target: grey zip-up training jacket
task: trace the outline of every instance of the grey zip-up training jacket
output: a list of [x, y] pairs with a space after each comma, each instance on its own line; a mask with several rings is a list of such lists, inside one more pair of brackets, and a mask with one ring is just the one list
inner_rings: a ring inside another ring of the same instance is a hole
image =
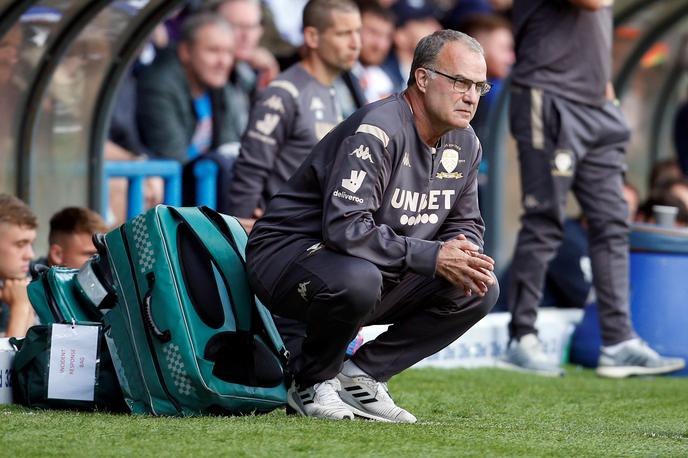
[[423, 143], [416, 129], [413, 113], [401, 93], [359, 109], [317, 144], [310, 155], [278, 194], [271, 200], [264, 217], [257, 222], [249, 238], [249, 265], [266, 265], [285, 248], [304, 239], [321, 241], [330, 249], [368, 260], [378, 266], [386, 278], [396, 278], [406, 270], [433, 277], [441, 243], [462, 234], [481, 248], [484, 228], [478, 205], [477, 175], [482, 153], [481, 146], [472, 128], [453, 130], [441, 137], [436, 149]]

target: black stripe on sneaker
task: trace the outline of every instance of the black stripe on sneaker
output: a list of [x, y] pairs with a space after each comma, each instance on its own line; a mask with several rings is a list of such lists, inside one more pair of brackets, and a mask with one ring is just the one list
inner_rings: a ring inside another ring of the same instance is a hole
[[305, 405], [312, 404], [314, 402], [311, 398], [311, 400], [302, 401], [304, 402], [301, 404]]
[[363, 404], [366, 404], [374, 402], [377, 402], [377, 399], [373, 398], [368, 399], [361, 400], [359, 401]]
[[362, 390], [363, 388], [359, 386], [348, 386], [350, 387], [345, 387], [345, 390], [351, 392], [351, 391], [355, 391]]
[[360, 392], [358, 393], [354, 393], [352, 394], [354, 398], [358, 398], [366, 396], [370, 396], [370, 394], [365, 392]]

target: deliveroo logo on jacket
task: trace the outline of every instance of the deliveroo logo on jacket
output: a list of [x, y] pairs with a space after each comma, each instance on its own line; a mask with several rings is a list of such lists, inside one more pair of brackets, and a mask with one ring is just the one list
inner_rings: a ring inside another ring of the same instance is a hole
[[360, 188], [368, 172], [362, 171], [351, 170], [351, 177], [348, 179], [342, 179], [342, 187], [352, 192], [352, 193], [356, 193]]

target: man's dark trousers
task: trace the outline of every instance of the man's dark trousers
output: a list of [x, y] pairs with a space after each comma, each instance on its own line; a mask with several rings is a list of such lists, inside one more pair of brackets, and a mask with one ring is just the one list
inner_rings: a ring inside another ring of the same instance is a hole
[[630, 321], [628, 295], [629, 230], [628, 207], [623, 196], [623, 176], [625, 169], [624, 147], [631, 135], [619, 109], [610, 101], [601, 108], [574, 102], [539, 89], [514, 86], [511, 93], [510, 112], [511, 130], [518, 144], [524, 212], [513, 258], [508, 300], [512, 317], [509, 329], [512, 339], [534, 332], [538, 306], [541, 300], [546, 271], [561, 242], [568, 192], [572, 190], [580, 205], [588, 223], [593, 282], [599, 307], [603, 343], [610, 345], [635, 337]]
[[389, 329], [374, 340], [363, 345], [352, 358], [359, 367], [378, 381], [384, 382], [426, 357], [435, 353], [453, 342], [488, 313], [499, 295], [498, 284], [491, 286], [485, 296], [465, 296], [463, 290], [455, 287], [443, 279], [426, 277], [412, 273], [405, 273], [399, 282], [385, 280], [377, 266], [366, 260], [338, 253], [325, 248], [313, 252], [306, 250], [318, 240], [304, 240], [303, 244], [296, 244], [283, 252], [273, 266], [277, 269], [287, 266], [279, 280], [266, 285], [264, 279], [274, 277], [268, 274], [260, 278], [253, 273], [264, 268], [250, 269], [249, 279], [257, 295], [275, 315], [305, 322], [306, 336], [301, 351], [290, 364], [298, 386], [309, 386], [335, 377], [340, 371], [348, 344], [356, 335], [361, 326], [375, 324], [392, 324]]

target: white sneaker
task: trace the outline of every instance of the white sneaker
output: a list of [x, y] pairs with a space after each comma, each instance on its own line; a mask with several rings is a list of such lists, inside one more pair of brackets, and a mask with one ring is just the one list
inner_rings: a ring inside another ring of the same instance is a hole
[[612, 354], [603, 347], [598, 362], [597, 374], [602, 377], [617, 378], [625, 378], [630, 376], [647, 375], [658, 375], [670, 373], [682, 369], [685, 365], [685, 361], [681, 358], [676, 358], [664, 357], [659, 354], [640, 339], [631, 339], [623, 344], [617, 351]]
[[379, 382], [367, 375], [359, 375], [350, 377], [341, 373], [336, 376], [341, 383], [342, 389], [340, 392], [340, 396], [343, 402], [347, 404], [354, 414], [366, 418], [378, 421], [400, 423], [415, 423], [417, 420], [415, 416], [396, 405], [389, 394], [386, 383]]
[[554, 362], [549, 359], [542, 348], [542, 344], [535, 334], [528, 334], [521, 337], [518, 341], [514, 339], [510, 342], [502, 358], [498, 363], [498, 367], [552, 377], [559, 377], [564, 375], [563, 370]]
[[297, 387], [294, 381], [288, 391], [287, 404], [302, 416], [314, 417], [338, 420], [348, 419], [353, 421], [354, 415], [350, 408], [343, 402], [338, 393], [341, 388], [340, 382], [335, 378], [301, 389]]

